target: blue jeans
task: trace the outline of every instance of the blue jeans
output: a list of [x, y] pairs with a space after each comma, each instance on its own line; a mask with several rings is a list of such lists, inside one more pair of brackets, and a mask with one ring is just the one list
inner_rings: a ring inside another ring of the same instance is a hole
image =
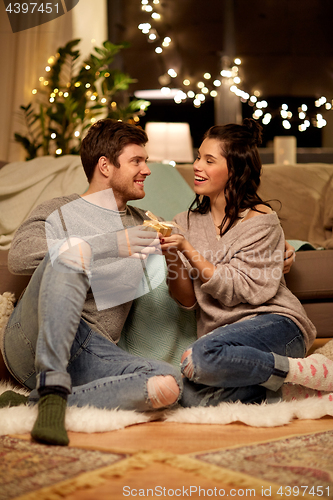
[[190, 380], [184, 377], [183, 386], [183, 393], [180, 403], [187, 407], [216, 405], [223, 401], [240, 401], [244, 403], [259, 403], [268, 398], [272, 401], [280, 399], [280, 389], [289, 370], [289, 364], [288, 357], [303, 358], [306, 350], [302, 333], [294, 322], [287, 317], [276, 314], [263, 314], [256, 317], [219, 328], [199, 339], [191, 346], [193, 353], [182, 362], [182, 373], [192, 371]]
[[30, 397], [33, 402], [39, 400], [37, 389], [50, 386], [61, 386], [69, 392], [68, 404], [80, 406], [91, 405], [99, 408], [135, 410], [144, 411], [154, 409], [148, 397], [147, 384], [149, 378], [158, 375], [172, 375], [181, 389], [182, 382], [180, 372], [166, 362], [145, 359], [125, 352], [112, 342], [94, 331], [90, 327], [81, 317], [86, 295], [89, 288], [89, 280], [86, 273], [72, 270], [62, 262], [58, 260], [52, 264], [48, 253], [34, 273], [24, 294], [12, 313], [5, 331], [3, 353], [5, 362], [9, 370], [18, 381], [32, 391]]

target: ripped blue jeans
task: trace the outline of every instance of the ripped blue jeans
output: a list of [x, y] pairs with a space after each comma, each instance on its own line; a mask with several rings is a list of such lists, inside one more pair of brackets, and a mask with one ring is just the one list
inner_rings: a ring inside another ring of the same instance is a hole
[[[30, 401], [37, 401], [39, 397], [37, 390], [42, 387], [53, 386], [61, 386], [69, 392], [68, 404], [80, 406], [90, 405], [100, 408], [146, 411], [175, 403], [180, 398], [182, 383], [180, 372], [166, 362], [145, 359], [125, 352], [112, 342], [93, 330], [81, 317], [89, 285], [89, 273], [85, 272], [85, 268], [89, 268], [89, 253], [83, 252], [84, 261], [81, 253], [76, 260], [54, 259], [48, 254], [35, 271], [24, 294], [12, 313], [5, 331], [3, 354], [6, 365], [13, 376], [23, 385], [31, 390]], [[154, 405], [154, 401], [168, 403]], [[73, 272], [69, 272], [71, 265]], [[77, 271], [81, 265], [81, 272]]]
[[184, 407], [216, 405], [223, 401], [233, 402], [238, 400], [244, 403], [259, 403], [265, 400], [272, 402], [278, 401], [281, 396], [280, 389], [289, 370], [289, 364], [288, 357], [303, 358], [306, 350], [302, 333], [295, 323], [288, 317], [276, 314], [263, 314], [249, 319], [221, 327], [202, 337], [190, 346], [187, 357], [183, 355], [182, 372], [185, 377], [183, 381], [183, 393], [180, 403]]

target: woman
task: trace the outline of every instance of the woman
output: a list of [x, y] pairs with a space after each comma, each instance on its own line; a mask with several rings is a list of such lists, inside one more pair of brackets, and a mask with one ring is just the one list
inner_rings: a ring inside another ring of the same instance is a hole
[[[181, 367], [184, 378], [184, 393], [182, 402], [184, 406], [217, 404], [221, 401], [259, 402], [280, 397], [282, 384], [287, 381], [316, 388], [327, 368], [327, 359], [321, 355], [313, 355], [304, 360], [304, 356], [314, 340], [316, 332], [299, 301], [285, 286], [283, 278], [283, 267], [285, 244], [284, 235], [277, 216], [267, 202], [262, 201], [257, 192], [260, 183], [261, 163], [257, 147], [261, 142], [261, 126], [252, 119], [245, 119], [242, 125], [234, 124], [211, 127], [205, 135], [194, 165], [196, 197], [188, 212], [175, 216], [175, 222], [187, 231], [161, 238], [161, 247], [167, 261], [169, 290], [172, 297], [184, 308], [197, 308], [197, 330], [199, 339], [182, 355]], [[317, 366], [316, 376], [310, 364]]]

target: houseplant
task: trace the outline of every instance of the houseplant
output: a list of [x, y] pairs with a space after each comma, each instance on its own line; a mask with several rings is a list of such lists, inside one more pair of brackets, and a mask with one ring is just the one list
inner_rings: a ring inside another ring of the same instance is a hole
[[107, 117], [126, 121], [139, 122], [139, 116], [143, 114], [149, 105], [148, 101], [134, 99], [130, 100], [125, 92], [134, 81], [131, 77], [112, 66], [115, 56], [122, 50], [126, 48], [127, 44], [116, 45], [108, 41], [104, 42], [101, 47], [95, 47], [93, 52], [82, 62], [80, 51], [76, 48], [80, 40], [76, 39], [59, 48], [55, 56], [48, 60], [47, 76], [39, 78], [39, 88], [33, 89], [34, 100], [26, 106], [21, 106], [26, 129], [26, 136], [15, 132], [15, 140], [22, 144], [27, 153], [26, 161], [41, 155], [51, 155], [78, 154], [82, 137], [86, 128], [98, 119]]

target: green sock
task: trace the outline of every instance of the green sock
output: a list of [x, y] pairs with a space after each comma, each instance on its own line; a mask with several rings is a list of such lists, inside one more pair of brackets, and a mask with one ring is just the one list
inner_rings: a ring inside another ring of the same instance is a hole
[[28, 397], [10, 390], [6, 391], [0, 395], [0, 408], [8, 407], [12, 407], [27, 404], [28, 402]]
[[64, 398], [56, 394], [48, 394], [48, 395], [41, 397], [38, 403], [38, 414], [37, 419], [31, 432], [31, 435], [33, 439], [39, 442], [48, 444], [65, 446], [68, 445], [69, 441], [65, 427], [65, 417], [67, 402]]

